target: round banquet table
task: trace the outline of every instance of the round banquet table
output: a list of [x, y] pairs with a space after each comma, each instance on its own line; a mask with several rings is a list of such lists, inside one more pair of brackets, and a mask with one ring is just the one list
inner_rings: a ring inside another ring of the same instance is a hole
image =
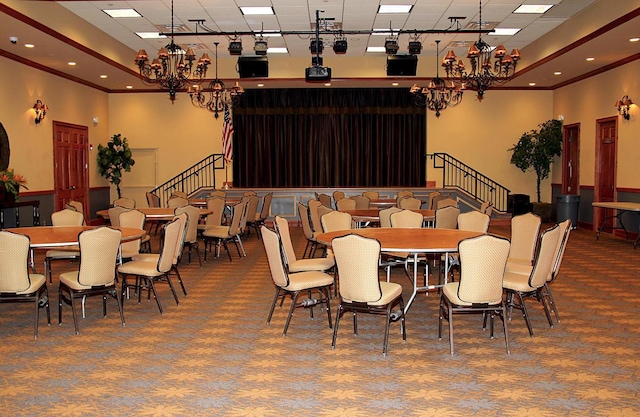
[[[435, 253], [445, 254], [445, 271], [448, 271], [448, 253], [457, 251], [459, 242], [465, 239], [479, 236], [483, 233], [465, 231], [454, 229], [417, 228], [362, 228], [317, 234], [317, 242], [330, 246], [333, 238], [352, 233], [365, 237], [377, 239], [380, 243], [382, 252], [407, 252], [411, 254], [414, 264], [412, 281], [413, 285], [413, 292], [405, 306], [405, 313], [408, 311], [418, 291], [426, 291], [438, 287], [434, 285], [418, 286], [417, 272], [418, 256], [422, 254]], [[445, 274], [445, 284], [447, 278]]]
[[[370, 206], [387, 207], [392, 206], [396, 206], [397, 202], [397, 199], [379, 198], [381, 199], [370, 199]], [[423, 204], [427, 202], [424, 200], [421, 200], [422, 205]]]
[[[174, 216], [175, 208], [139, 208], [138, 210], [145, 214], [147, 220], [163, 220], [167, 221], [171, 220]], [[105, 219], [109, 219], [108, 210], [99, 210], [95, 213]], [[205, 216], [211, 214], [212, 212], [211, 210], [204, 208], [205, 209], [200, 208], [200, 217]]]
[[[206, 207], [207, 205], [206, 198], [198, 198], [196, 199], [189, 199], [189, 204], [199, 207]], [[225, 200], [225, 205], [229, 207], [234, 205], [240, 202], [242, 198], [243, 197], [226, 197]]]
[[[358, 223], [375, 221], [379, 221], [379, 209], [375, 208], [370, 209], [352, 210], [341, 210], [341, 212], [347, 213], [351, 215], [353, 220]], [[435, 210], [418, 209], [420, 210], [410, 210], [422, 214], [425, 222], [433, 222], [435, 218]]]
[[[66, 246], [78, 245], [78, 236], [82, 231], [94, 229], [97, 226], [39, 226], [37, 227], [23, 227], [6, 229], [12, 232], [27, 235], [30, 239], [30, 244], [31, 248], [52, 248]], [[122, 232], [122, 241], [128, 241], [138, 239], [143, 237], [145, 233], [144, 229], [116, 227]]]

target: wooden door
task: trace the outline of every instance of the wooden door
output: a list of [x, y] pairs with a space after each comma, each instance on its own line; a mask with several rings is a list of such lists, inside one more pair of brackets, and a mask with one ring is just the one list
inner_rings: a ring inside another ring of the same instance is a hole
[[579, 170], [580, 128], [579, 124], [570, 125], [564, 126], [563, 149], [563, 171], [562, 190], [563, 194], [579, 195]]
[[[595, 164], [595, 175], [594, 200], [600, 202], [608, 202], [615, 201], [616, 195], [616, 178], [617, 156], [617, 117], [602, 119], [597, 121], [597, 128]], [[604, 209], [596, 209], [594, 212], [594, 231], [599, 226], [604, 218], [605, 213]], [[613, 232], [610, 226], [603, 230], [607, 232]]]
[[66, 203], [71, 200], [79, 201], [83, 204], [85, 219], [89, 219], [89, 197], [88, 152], [88, 127], [75, 125], [54, 121], [53, 125], [54, 147], [54, 198], [56, 211], [63, 209]]

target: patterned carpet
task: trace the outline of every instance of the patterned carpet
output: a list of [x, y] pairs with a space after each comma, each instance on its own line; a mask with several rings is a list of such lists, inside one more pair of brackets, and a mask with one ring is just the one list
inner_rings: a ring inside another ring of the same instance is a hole
[[[593, 231], [577, 230], [572, 233], [559, 279], [552, 285], [562, 322], [550, 330], [541, 308], [534, 302], [529, 303], [536, 338], [530, 338], [522, 318], [515, 314], [509, 328], [512, 354], [506, 355], [501, 329], [492, 341], [481, 328], [481, 316], [455, 316], [456, 356], [450, 356], [447, 339], [437, 340], [437, 293], [419, 295], [407, 316], [407, 342], [403, 344], [397, 323], [392, 324], [388, 357], [382, 357], [383, 317], [363, 315], [359, 320], [359, 337], [353, 337], [350, 319], [342, 321], [336, 349], [331, 351], [331, 333], [324, 315], [316, 308], [316, 320], [311, 320], [307, 311], [297, 310], [286, 338], [281, 335], [287, 309], [276, 309], [270, 327], [264, 323], [274, 292], [261, 242], [254, 235], [246, 239], [247, 259], [209, 258], [201, 270], [196, 263], [180, 266], [189, 294], [176, 306], [165, 283], [158, 285], [166, 313], [161, 317], [154, 302], [125, 302], [126, 327], [121, 327], [114, 303], [110, 301], [108, 318], [102, 318], [99, 298], [87, 301], [87, 317], [80, 320], [80, 335], [74, 334], [70, 308], [64, 306], [62, 327], [57, 326], [57, 279], [50, 288], [53, 325], [47, 327], [42, 317], [38, 341], [32, 338], [33, 311], [30, 304], [0, 304], [0, 414], [7, 416], [267, 416], [292, 415], [337, 416], [586, 416], [640, 416], [640, 252], [628, 242], [605, 235], [597, 242]], [[407, 300], [411, 285], [400, 270], [394, 272], [393, 280], [404, 285]], [[301, 254], [304, 244], [301, 229], [292, 228], [296, 247]], [[76, 264], [54, 263], [54, 275], [74, 268]], [[493, 232], [508, 233], [504, 228], [492, 228]]]

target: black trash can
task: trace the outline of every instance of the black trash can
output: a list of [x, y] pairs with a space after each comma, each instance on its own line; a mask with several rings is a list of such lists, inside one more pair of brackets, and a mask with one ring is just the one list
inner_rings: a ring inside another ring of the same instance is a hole
[[578, 222], [580, 195], [558, 195], [557, 198], [557, 221], [562, 222], [568, 219], [571, 220], [573, 230], [577, 227]]

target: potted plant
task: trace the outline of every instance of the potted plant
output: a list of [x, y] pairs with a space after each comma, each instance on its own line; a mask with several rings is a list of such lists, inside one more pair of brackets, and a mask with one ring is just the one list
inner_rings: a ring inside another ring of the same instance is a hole
[[98, 151], [97, 160], [100, 175], [104, 177], [110, 182], [116, 186], [118, 199], [121, 195], [120, 185], [123, 169], [127, 172], [131, 172], [131, 168], [135, 163], [131, 151], [128, 145], [127, 138], [123, 138], [120, 134], [115, 134], [105, 146], [98, 144]]
[[11, 202], [18, 201], [20, 187], [21, 188], [29, 189], [26, 186], [27, 182], [25, 177], [14, 173], [14, 169], [8, 169], [6, 170], [0, 171], [0, 201]]
[[549, 177], [552, 161], [556, 156], [560, 156], [562, 149], [563, 134], [562, 133], [562, 121], [553, 119], [545, 122], [539, 125], [539, 129], [523, 133], [518, 142], [513, 147], [509, 149], [512, 153], [510, 162], [522, 171], [533, 170], [536, 174], [537, 180], [536, 184], [537, 198], [537, 204], [534, 204], [534, 212], [537, 210], [542, 212], [537, 213], [544, 219], [549, 219], [551, 216], [551, 203], [541, 203], [541, 193], [540, 189], [541, 181]]

